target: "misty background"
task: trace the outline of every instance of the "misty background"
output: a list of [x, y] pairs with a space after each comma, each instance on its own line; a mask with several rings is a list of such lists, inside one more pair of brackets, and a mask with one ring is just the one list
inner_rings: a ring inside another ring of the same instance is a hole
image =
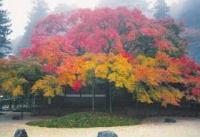
[[121, 6], [125, 6], [129, 8], [137, 8], [143, 11], [148, 17], [160, 19], [169, 18], [174, 18], [178, 23], [182, 23], [186, 28], [182, 36], [187, 38], [189, 46], [188, 47], [188, 54], [200, 64], [200, 53], [199, 55], [200, 47], [200, 10], [199, 6], [200, 4], [200, 0], [83, 0], [75, 0], [71, 1], [63, 0], [20, 0], [13, 2], [13, 0], [4, 0], [3, 3], [5, 9], [9, 12], [9, 16], [13, 25], [12, 26], [13, 33], [10, 35], [11, 43], [12, 50], [13, 54], [19, 54], [20, 49], [30, 46], [31, 33], [38, 21], [50, 14], [55, 14], [64, 12], [68, 12], [77, 8], [92, 8], [90, 9], [97, 8], [106, 7], [115, 8]]

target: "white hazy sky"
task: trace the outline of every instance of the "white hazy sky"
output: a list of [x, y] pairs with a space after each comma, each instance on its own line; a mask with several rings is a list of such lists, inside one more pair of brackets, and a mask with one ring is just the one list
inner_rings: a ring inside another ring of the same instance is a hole
[[[11, 39], [13, 39], [17, 37], [18, 36], [23, 35], [24, 31], [24, 27], [25, 27], [28, 20], [28, 17], [31, 11], [33, 4], [31, 2], [35, 0], [4, 0], [4, 7], [8, 10], [10, 19], [11, 19], [12, 23], [12, 28], [13, 32], [10, 36]], [[91, 8], [95, 7], [98, 2], [98, 0], [44, 0], [47, 2], [50, 9], [51, 10], [52, 10], [59, 4], [64, 3], [70, 6], [75, 6], [81, 8]], [[176, 0], [166, 0], [169, 5], [171, 6]], [[149, 1], [156, 1], [154, 0], [146, 0]]]

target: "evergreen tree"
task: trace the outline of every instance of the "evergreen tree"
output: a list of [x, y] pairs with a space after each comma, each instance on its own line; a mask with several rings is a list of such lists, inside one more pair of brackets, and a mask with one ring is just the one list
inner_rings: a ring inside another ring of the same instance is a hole
[[25, 32], [21, 40], [18, 44], [18, 50], [19, 48], [18, 52], [21, 50], [19, 49], [25, 48], [30, 46], [31, 42], [31, 38], [32, 32], [35, 27], [38, 22], [39, 21], [43, 18], [48, 15], [48, 7], [47, 3], [43, 0], [36, 0], [34, 3], [35, 6], [33, 8], [29, 18], [29, 21], [26, 27], [25, 28]]
[[168, 17], [169, 17], [169, 13], [168, 15], [170, 9], [169, 8], [166, 3], [165, 0], [157, 0], [155, 6], [155, 10], [154, 17], [157, 19], [162, 19]]
[[199, 6], [200, 4], [200, 0], [185, 0], [182, 4], [181, 9], [178, 14], [177, 19], [183, 21], [184, 25], [187, 27], [187, 31], [186, 31], [185, 35], [189, 42], [188, 51], [189, 55], [194, 59], [200, 64], [200, 57], [199, 53], [200, 49], [200, 10]]
[[137, 8], [143, 11], [148, 11], [148, 4], [146, 0], [99, 0], [99, 2], [98, 6], [101, 7], [108, 7], [115, 8], [124, 6], [130, 8]]
[[11, 26], [10, 19], [8, 17], [8, 12], [2, 8], [3, 4], [2, 6], [2, 0], [0, 0], [0, 58], [5, 56], [9, 53], [11, 48], [8, 46], [10, 42], [7, 36], [12, 32], [10, 28]]
[[63, 4], [58, 4], [55, 8], [53, 12], [54, 13], [56, 14], [59, 13], [57, 14], [62, 13], [66, 13], [66, 14], [71, 11], [75, 9], [75, 7], [72, 7], [66, 4], [62, 3]]
[[199, 9], [200, 1], [198, 0], [186, 0], [183, 4], [182, 9], [179, 14], [178, 20], [179, 19], [183, 21], [184, 21], [185, 25], [190, 28], [199, 29], [200, 29], [200, 7]]

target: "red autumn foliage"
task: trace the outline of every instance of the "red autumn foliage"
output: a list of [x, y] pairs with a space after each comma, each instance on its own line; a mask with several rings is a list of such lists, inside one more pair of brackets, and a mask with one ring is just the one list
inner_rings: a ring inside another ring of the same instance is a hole
[[[165, 21], [158, 21], [145, 17], [138, 9], [130, 10], [122, 7], [122, 8], [113, 9], [107, 8], [91, 10], [89, 9], [81, 9], [73, 12], [67, 15], [65, 14], [60, 14], [50, 15], [38, 23], [32, 34], [32, 44], [30, 49], [31, 51], [22, 52], [22, 56], [35, 55], [40, 55], [41, 50], [48, 50], [48, 46], [56, 46], [53, 44], [57, 43], [57, 46], [55, 50], [58, 54], [63, 54], [78, 55], [82, 54], [86, 52], [99, 53], [118, 53], [126, 51], [134, 54], [136, 53], [132, 51], [137, 51], [142, 48], [136, 44], [141, 45], [141, 42], [137, 42], [139, 38], [145, 36], [153, 38], [153, 43], [150, 45], [157, 45], [148, 48], [158, 48], [159, 50], [168, 49], [172, 49], [174, 50], [178, 48], [173, 45], [170, 39], [166, 39], [160, 40], [166, 36], [173, 33], [167, 27], [175, 23], [169, 19], [169, 22]], [[181, 39], [179, 37], [179, 43], [184, 45]]]
[[55, 65], [51, 64], [47, 64], [43, 65], [43, 69], [42, 67], [43, 72], [44, 72], [52, 74], [56, 73], [56, 71], [57, 67]]
[[[115, 9], [105, 8], [92, 10], [88, 9], [82, 9], [66, 14], [60, 14], [50, 15], [38, 23], [32, 34], [32, 40], [30, 48], [22, 50], [22, 57], [34, 56], [38, 57], [43, 64], [43, 71], [47, 73], [52, 73], [56, 75], [62, 76], [60, 81], [64, 84], [67, 81], [74, 91], [78, 91], [84, 84], [85, 76], [81, 75], [81, 66], [84, 62], [83, 58], [80, 57], [86, 53], [99, 53], [116, 55], [119, 54], [128, 59], [128, 61], [133, 67], [138, 64], [137, 56], [142, 54], [146, 57], [150, 57], [158, 62], [154, 67], [151, 63], [145, 66], [145, 61], [141, 63], [141, 67], [137, 70], [146, 77], [147, 77], [158, 85], [166, 84], [167, 85], [180, 83], [189, 88], [188, 89], [195, 97], [199, 96], [200, 78], [200, 66], [186, 56], [184, 50], [186, 45], [185, 41], [179, 35], [179, 31], [181, 30], [176, 23], [172, 20], [157, 21], [146, 17], [138, 9], [131, 10], [122, 7]], [[170, 103], [177, 105], [177, 101], [175, 97]], [[169, 100], [169, 99], [162, 96], [163, 100]], [[154, 80], [158, 77], [160, 81]], [[147, 58], [146, 62], [150, 62]], [[148, 65], [152, 67], [150, 70]]]
[[80, 90], [82, 86], [82, 82], [80, 81], [75, 81], [72, 86], [72, 89], [77, 92], [78, 91]]
[[200, 88], [193, 88], [192, 91], [192, 95], [194, 95], [196, 97], [200, 97]]
[[155, 47], [159, 48], [161, 50], [167, 50], [171, 48], [172, 46], [172, 45], [169, 41], [165, 40], [156, 40]]
[[20, 52], [22, 58], [26, 58], [32, 55], [33, 55], [32, 52], [32, 50], [27, 48], [25, 48], [21, 50], [21, 54]]

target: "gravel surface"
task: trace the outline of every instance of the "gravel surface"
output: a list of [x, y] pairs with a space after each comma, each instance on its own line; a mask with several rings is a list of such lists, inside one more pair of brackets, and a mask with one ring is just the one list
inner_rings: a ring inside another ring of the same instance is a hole
[[0, 137], [13, 137], [13, 135], [16, 129], [21, 128], [25, 128], [28, 133], [29, 137], [97, 137], [98, 130], [99, 131], [105, 131], [110, 130], [116, 132], [118, 135], [118, 137], [200, 137], [200, 119], [190, 118], [174, 118], [177, 119], [177, 123], [164, 123], [164, 117], [154, 118], [149, 118], [144, 120], [141, 125], [131, 126], [122, 127], [100, 128], [88, 128], [84, 129], [84, 128], [79, 129], [75, 128], [67, 129], [48, 128], [34, 127], [28, 126], [24, 124], [29, 121], [42, 119], [46, 119], [48, 117], [32, 117], [28, 114], [27, 113], [24, 119], [25, 120], [12, 120], [12, 116], [15, 115], [19, 115], [16, 113], [11, 113], [7, 112], [6, 114], [2, 115], [0, 115]]

